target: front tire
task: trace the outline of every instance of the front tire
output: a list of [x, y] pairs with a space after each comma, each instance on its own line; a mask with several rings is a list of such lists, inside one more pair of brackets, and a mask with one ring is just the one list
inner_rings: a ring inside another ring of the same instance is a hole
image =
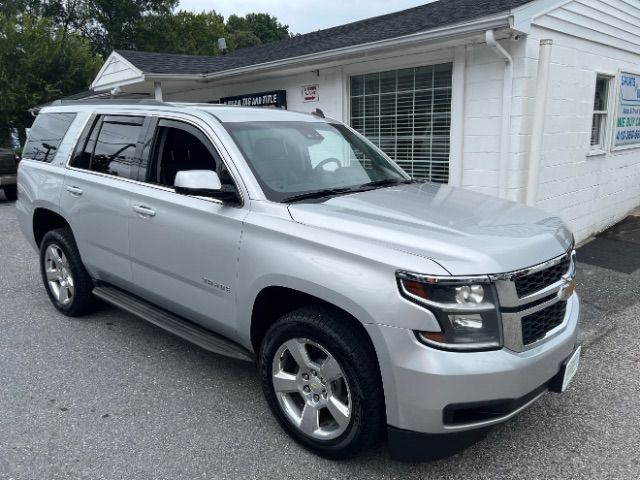
[[92, 294], [93, 282], [82, 262], [72, 233], [69, 228], [62, 228], [47, 232], [43, 237], [40, 248], [40, 263], [42, 279], [49, 297], [54, 306], [65, 315], [75, 317], [85, 315], [95, 310], [98, 304], [98, 299]]
[[281, 425], [296, 441], [311, 451], [324, 457], [335, 459], [352, 457], [380, 438], [386, 424], [383, 392], [376, 355], [364, 332], [353, 323], [353, 319], [337, 310], [323, 306], [307, 306], [285, 315], [270, 327], [263, 341], [259, 361], [263, 390], [270, 408]]

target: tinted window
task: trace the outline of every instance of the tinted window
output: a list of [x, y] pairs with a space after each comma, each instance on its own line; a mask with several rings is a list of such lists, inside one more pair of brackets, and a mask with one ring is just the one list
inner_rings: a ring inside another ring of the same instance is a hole
[[57, 152], [58, 148], [70, 126], [77, 115], [73, 113], [47, 113], [38, 115], [31, 128], [28, 139], [23, 152], [23, 158], [47, 162], [51, 162]]
[[73, 167], [95, 171], [125, 178], [137, 178], [137, 174], [139, 159], [139, 140], [143, 129], [144, 117], [112, 116], [102, 116], [89, 122], [80, 138], [75, 152], [70, 163]]
[[101, 125], [95, 144], [95, 148], [90, 163], [90, 170], [126, 178], [132, 178], [132, 167], [136, 165], [137, 160], [136, 153], [138, 142], [142, 128], [142, 124], [135, 124], [127, 122], [104, 121]]
[[151, 179], [154, 183], [170, 187], [174, 186], [175, 177], [178, 171], [195, 170], [210, 170], [217, 171], [217, 163], [215, 158], [207, 147], [196, 135], [180, 128], [173, 128], [165, 126], [158, 128], [158, 145], [156, 157], [157, 168], [155, 177]]

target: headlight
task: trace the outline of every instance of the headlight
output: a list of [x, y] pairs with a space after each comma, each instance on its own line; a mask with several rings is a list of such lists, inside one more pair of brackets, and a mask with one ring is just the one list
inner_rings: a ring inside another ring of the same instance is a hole
[[397, 276], [401, 294], [407, 299], [428, 309], [436, 316], [442, 330], [438, 332], [419, 331], [418, 336], [424, 343], [437, 348], [448, 350], [485, 350], [501, 348], [501, 331], [494, 287], [487, 276], [459, 277], [434, 277], [398, 271]]

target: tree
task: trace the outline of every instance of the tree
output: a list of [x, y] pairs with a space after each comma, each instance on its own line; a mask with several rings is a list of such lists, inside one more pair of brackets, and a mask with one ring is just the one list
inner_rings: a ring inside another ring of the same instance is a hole
[[134, 41], [140, 21], [147, 15], [170, 15], [180, 0], [8, 0], [3, 7], [3, 13], [20, 15], [24, 14], [37, 17], [45, 17], [50, 18], [54, 26], [61, 27], [66, 31], [74, 31], [87, 38], [96, 52], [106, 56], [114, 49], [128, 49], [137, 47]]
[[0, 142], [5, 143], [8, 136], [9, 127], [18, 127], [23, 142], [24, 128], [30, 126], [33, 121], [29, 108], [87, 89], [102, 63], [102, 57], [93, 53], [87, 40], [74, 33], [66, 31], [61, 27], [55, 27], [49, 18], [38, 18], [23, 14], [19, 18], [15, 15], [0, 15], [0, 99]]
[[[127, 49], [136, 47], [134, 40], [136, 35], [136, 29], [144, 15], [154, 14], [169, 15], [178, 4], [178, 0], [79, 0], [77, 4], [77, 18], [74, 26], [89, 39], [98, 52], [106, 56], [114, 49]], [[75, 2], [73, 0], [66, 0], [67, 5]], [[74, 14], [68, 10], [66, 14]]]
[[251, 31], [240, 30], [229, 35], [229, 41], [230, 50], [234, 50], [244, 48], [255, 46], [261, 44], [260, 38]]
[[244, 17], [240, 17], [236, 15], [230, 15], [226, 24], [226, 29], [234, 41], [247, 36], [247, 32], [252, 34], [260, 40], [260, 43], [266, 43], [287, 38], [291, 36], [288, 25], [284, 25], [279, 23], [276, 17], [270, 15], [265, 13], [249, 13]]
[[217, 43], [218, 38], [225, 36], [224, 18], [214, 11], [208, 12], [196, 13], [185, 11], [180, 11], [172, 15], [146, 15], [138, 23], [134, 40], [136, 50], [156, 52], [175, 53], [213, 56], [221, 53]]

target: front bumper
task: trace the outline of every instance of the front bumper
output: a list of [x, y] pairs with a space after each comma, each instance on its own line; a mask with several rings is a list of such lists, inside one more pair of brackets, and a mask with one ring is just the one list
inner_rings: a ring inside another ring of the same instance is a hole
[[[432, 434], [452, 433], [488, 427], [511, 418], [536, 400], [546, 389], [541, 387], [548, 383], [559, 371], [562, 363], [573, 351], [576, 341], [579, 312], [579, 299], [574, 293], [567, 301], [565, 320], [554, 337], [532, 349], [517, 353], [507, 349], [482, 352], [450, 352], [433, 349], [420, 343], [411, 330], [375, 324], [366, 325], [378, 355], [384, 386], [388, 425], [399, 429]], [[490, 418], [474, 419], [470, 416], [468, 421], [451, 421], [450, 412], [453, 406], [460, 405], [493, 403], [497, 401], [514, 401], [523, 399], [527, 400], [501, 415], [494, 415]], [[536, 392], [530, 399], [526, 397]]]
[[15, 174], [0, 174], [0, 187], [14, 185], [16, 185], [17, 181], [17, 175]]

